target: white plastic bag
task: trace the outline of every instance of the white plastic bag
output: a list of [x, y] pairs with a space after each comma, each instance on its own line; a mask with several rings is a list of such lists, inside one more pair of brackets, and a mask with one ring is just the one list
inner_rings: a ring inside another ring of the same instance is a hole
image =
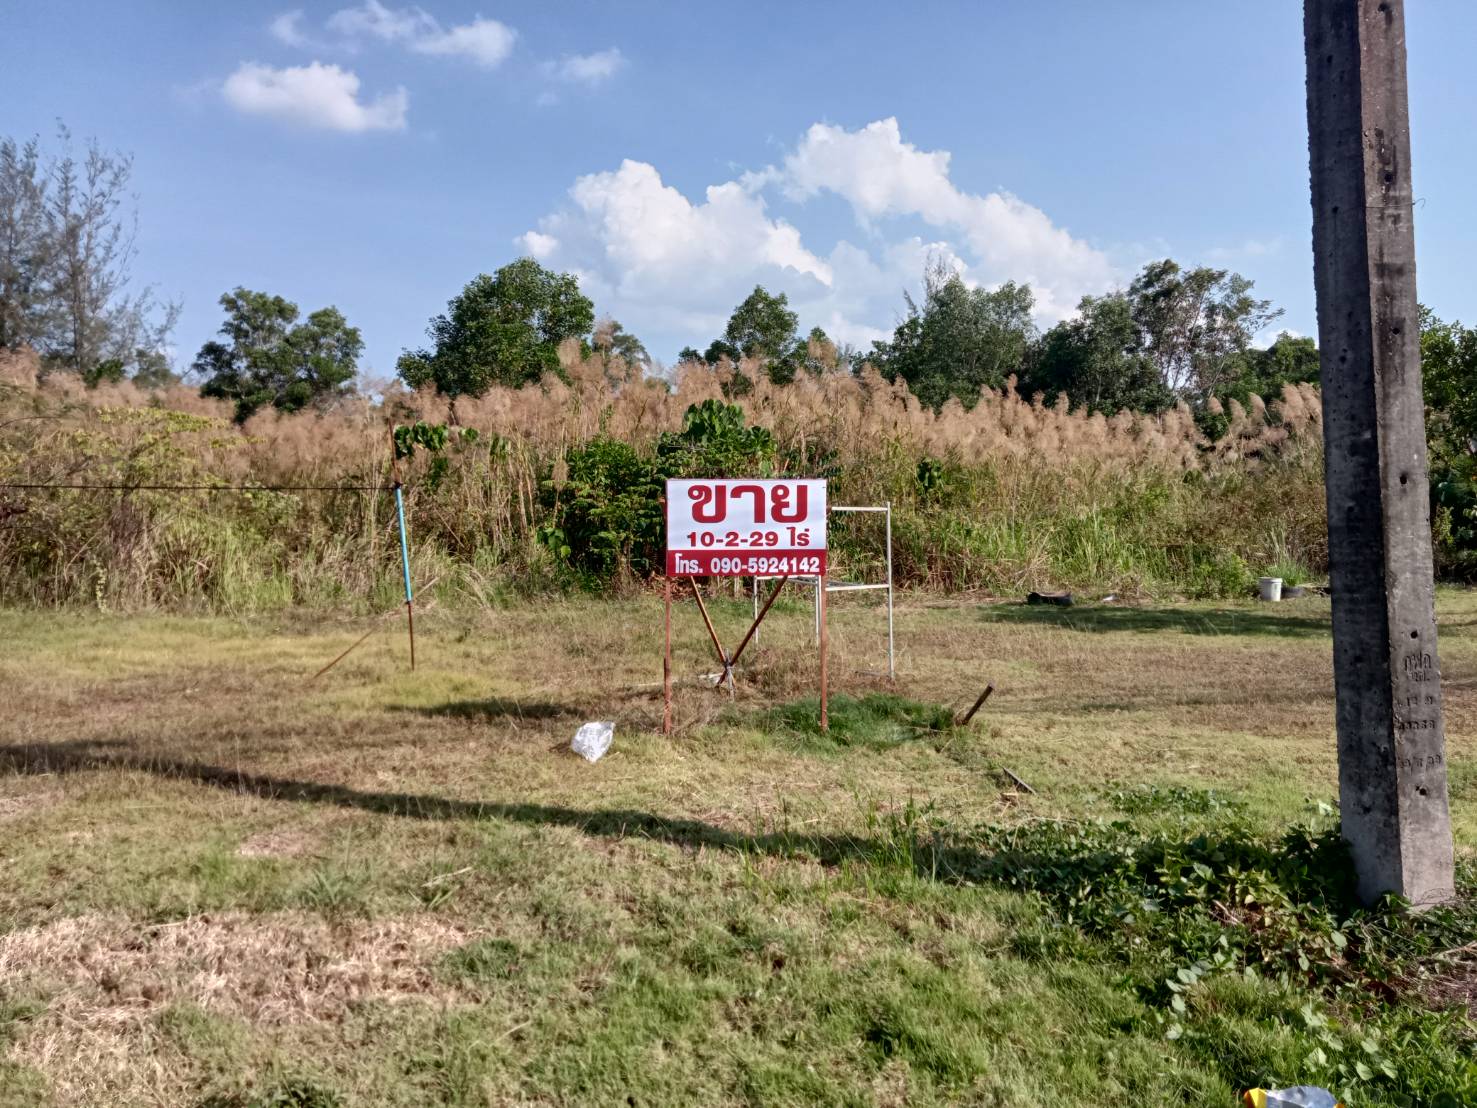
[[1244, 1094], [1243, 1103], [1254, 1108], [1329, 1108], [1342, 1108], [1332, 1093], [1322, 1088], [1309, 1086], [1298, 1086], [1292, 1088], [1271, 1090], [1255, 1089]]
[[598, 761], [608, 750], [613, 739], [614, 721], [592, 721], [584, 724], [578, 729], [571, 744], [571, 750], [592, 763]]

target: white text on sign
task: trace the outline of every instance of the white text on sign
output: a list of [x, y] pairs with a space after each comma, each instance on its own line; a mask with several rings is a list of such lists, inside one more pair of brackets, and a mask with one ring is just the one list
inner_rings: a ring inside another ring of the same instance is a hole
[[808, 479], [672, 479], [667, 482], [666, 522], [667, 528], [666, 574], [671, 575], [718, 576], [771, 576], [816, 575], [826, 573], [826, 481]]

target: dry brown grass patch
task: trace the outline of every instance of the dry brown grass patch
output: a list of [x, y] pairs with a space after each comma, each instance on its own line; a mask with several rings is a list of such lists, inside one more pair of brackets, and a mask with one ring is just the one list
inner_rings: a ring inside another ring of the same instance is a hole
[[358, 1004], [448, 1000], [447, 986], [433, 975], [434, 960], [469, 937], [467, 931], [430, 915], [330, 922], [301, 912], [256, 916], [229, 911], [155, 926], [116, 915], [93, 914], [61, 920], [0, 936], [0, 993], [46, 1000], [46, 1010], [14, 1041], [12, 1059], [46, 1074], [60, 1103], [171, 1103], [181, 1093], [179, 1068], [163, 1064], [157, 1017], [168, 1006], [186, 1001], [216, 1015], [245, 1020], [255, 1027], [280, 1027], [311, 1022], [338, 1022]]
[[310, 854], [321, 843], [321, 836], [306, 828], [289, 826], [273, 828], [251, 836], [237, 847], [237, 855], [246, 858], [295, 858]]
[[1464, 958], [1453, 965], [1445, 972], [1426, 983], [1420, 990], [1432, 1007], [1464, 1012], [1470, 1022], [1468, 1028], [1469, 1037], [1477, 1046], [1477, 950], [1469, 950]]
[[47, 1013], [39, 1023], [102, 1025], [132, 1023], [168, 1003], [189, 1000], [208, 1010], [268, 1025], [340, 1018], [348, 1006], [373, 1001], [397, 1001], [433, 993], [439, 988], [429, 967], [437, 956], [467, 940], [467, 931], [431, 915], [331, 921], [308, 913], [287, 912], [258, 916], [228, 911], [165, 924], [144, 924], [117, 915], [93, 914], [60, 920], [0, 936], [0, 977], [9, 992], [51, 997]]
[[38, 812], [63, 800], [63, 793], [57, 788], [31, 789], [32, 790], [6, 795], [0, 795], [0, 821], [22, 817]]

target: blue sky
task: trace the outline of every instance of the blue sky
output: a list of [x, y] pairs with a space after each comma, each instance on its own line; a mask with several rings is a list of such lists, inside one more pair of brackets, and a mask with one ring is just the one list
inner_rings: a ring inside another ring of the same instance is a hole
[[[614, 314], [665, 362], [684, 344], [705, 345], [755, 282], [789, 294], [803, 321], [860, 345], [891, 328], [928, 257], [943, 259], [978, 284], [1025, 278], [1037, 288], [1043, 326], [1156, 256], [1237, 268], [1287, 312], [1279, 326], [1314, 333], [1300, 8], [1294, 0], [972, 3], [463, 2], [194, 3], [5, 1], [0, 135], [49, 137], [56, 121], [134, 155], [141, 230], [136, 279], [185, 304], [175, 341], [182, 366], [219, 325], [218, 296], [238, 284], [282, 294], [308, 310], [334, 303], [365, 333], [367, 373], [388, 377], [402, 347], [420, 345], [427, 320], [472, 277], [531, 251], [553, 268], [577, 272], [600, 313]], [[1407, 9], [1420, 296], [1443, 316], [1473, 320], [1477, 94], [1470, 76], [1477, 3], [1425, 0]]]

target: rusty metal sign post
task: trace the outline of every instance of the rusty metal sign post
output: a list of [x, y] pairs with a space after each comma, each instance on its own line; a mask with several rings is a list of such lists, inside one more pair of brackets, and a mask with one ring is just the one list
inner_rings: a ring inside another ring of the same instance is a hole
[[[734, 667], [791, 576], [815, 576], [821, 583], [819, 614], [820, 690], [819, 727], [828, 730], [828, 635], [824, 596], [827, 563], [827, 481], [806, 479], [672, 479], [667, 482], [665, 503], [666, 551], [664, 590], [663, 734], [673, 733], [671, 622], [674, 578], [686, 576], [721, 667], [718, 684], [727, 684], [731, 696], [735, 694]], [[698, 576], [777, 578], [776, 584], [733, 653], [724, 649], [698, 585]]]

